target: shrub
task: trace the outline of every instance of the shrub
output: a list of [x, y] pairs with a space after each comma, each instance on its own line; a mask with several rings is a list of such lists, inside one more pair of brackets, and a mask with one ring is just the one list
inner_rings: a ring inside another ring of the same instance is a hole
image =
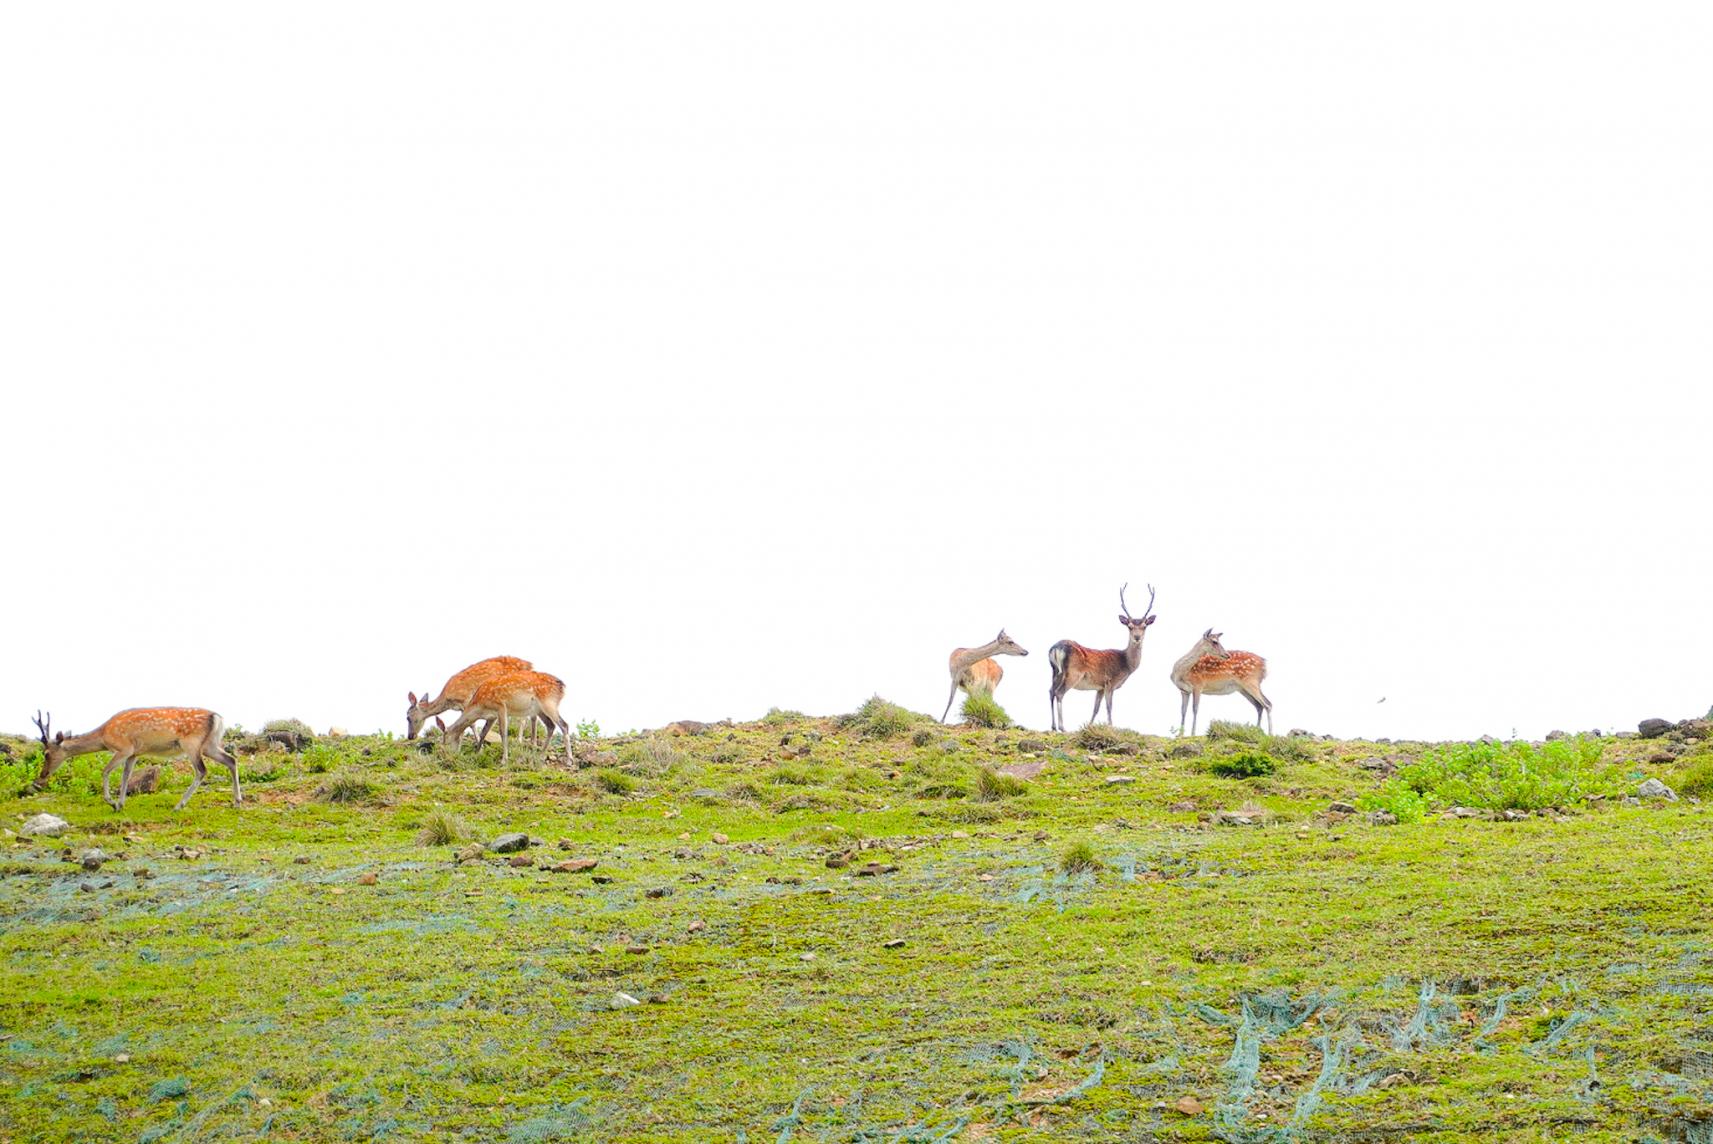
[[966, 695], [960, 711], [966, 722], [985, 728], [1000, 729], [1011, 727], [1012, 722], [1005, 710], [997, 702], [991, 693], [980, 688]]
[[1424, 796], [1429, 806], [1462, 805], [1492, 809], [1536, 809], [1580, 802], [1592, 795], [1609, 796], [1621, 793], [1625, 786], [1621, 767], [1601, 762], [1603, 746], [1599, 740], [1580, 736], [1543, 743], [1539, 748], [1527, 742], [1479, 742], [1446, 744], [1430, 748], [1415, 762], [1400, 768], [1395, 781]]
[[935, 737], [935, 732], [927, 728], [922, 728], [915, 731], [911, 738], [912, 744], [917, 747], [926, 747], [934, 741]]
[[1704, 754], [1687, 760], [1686, 764], [1678, 774], [1674, 786], [1677, 792], [1683, 795], [1703, 799], [1713, 797], [1713, 754]]
[[315, 796], [317, 800], [332, 803], [351, 803], [369, 801], [375, 795], [375, 787], [368, 779], [358, 774], [347, 772], [342, 772], [331, 776], [317, 789]]
[[769, 777], [769, 781], [779, 785], [794, 785], [798, 786], [819, 785], [819, 777], [814, 771], [804, 768], [781, 765], [776, 768]]
[[977, 770], [973, 798], [978, 801], [995, 801], [1019, 795], [1026, 791], [1028, 785], [1014, 776], [1001, 774], [983, 766]]
[[1206, 737], [1211, 740], [1226, 739], [1261, 746], [1267, 737], [1260, 726], [1224, 720], [1211, 720], [1206, 729]]
[[418, 845], [427, 847], [449, 845], [467, 838], [469, 834], [466, 824], [458, 817], [437, 808], [425, 818], [416, 838]]
[[290, 751], [299, 751], [316, 741], [314, 733], [303, 721], [293, 718], [268, 721], [259, 732], [264, 739], [282, 744]]
[[1236, 755], [1215, 757], [1207, 765], [1208, 771], [1216, 776], [1232, 778], [1251, 778], [1273, 774], [1278, 768], [1278, 761], [1269, 755], [1258, 751], [1245, 751]]
[[1377, 791], [1366, 793], [1357, 800], [1358, 808], [1365, 811], [1384, 811], [1393, 814], [1399, 823], [1412, 823], [1421, 821], [1426, 815], [1428, 807], [1427, 801], [1420, 793], [1393, 778]]
[[319, 774], [329, 772], [339, 760], [339, 752], [333, 747], [323, 744], [312, 744], [303, 750], [300, 756], [307, 772]]
[[634, 778], [620, 771], [608, 768], [603, 768], [595, 773], [594, 778], [597, 786], [608, 793], [619, 795], [629, 795], [637, 789], [638, 783]]
[[739, 761], [743, 756], [742, 749], [734, 742], [725, 742], [716, 747], [709, 757], [711, 761], [717, 764], [725, 764]]
[[807, 717], [802, 712], [774, 707], [765, 714], [762, 721], [771, 726], [783, 726], [802, 721]]
[[581, 721], [575, 724], [576, 736], [581, 739], [598, 739], [601, 735], [601, 729], [597, 721], [591, 718], [585, 721]]
[[1316, 756], [1312, 740], [1301, 737], [1267, 735], [1262, 736], [1261, 747], [1266, 753], [1283, 762], [1301, 762], [1311, 760]]
[[1109, 725], [1091, 723], [1075, 733], [1075, 742], [1081, 748], [1095, 752], [1125, 752], [1136, 753], [1141, 748], [1141, 738], [1134, 732], [1118, 729]]
[[876, 695], [867, 700], [857, 711], [840, 719], [840, 726], [864, 738], [888, 738], [902, 734], [921, 724], [931, 721], [927, 717], [907, 710]]
[[1103, 865], [1096, 853], [1092, 843], [1087, 840], [1080, 840], [1070, 843], [1061, 854], [1059, 863], [1061, 871], [1068, 874], [1100, 870]]

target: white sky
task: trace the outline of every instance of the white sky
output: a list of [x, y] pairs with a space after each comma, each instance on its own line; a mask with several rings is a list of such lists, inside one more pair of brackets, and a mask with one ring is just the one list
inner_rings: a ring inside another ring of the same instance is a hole
[[[402, 733], [405, 696], [488, 654], [522, 654], [568, 681], [567, 715], [612, 729], [794, 709], [845, 712], [874, 692], [937, 715], [947, 695], [946, 654], [1005, 628], [1035, 654], [1007, 661], [998, 699], [1029, 726], [1047, 725], [1047, 648], [1058, 638], [1121, 647], [1117, 585], [1160, 591], [1142, 666], [1114, 702], [1119, 724], [1161, 734], [1179, 721], [1169, 665], [1207, 625], [1268, 658], [1277, 725], [1354, 736], [1528, 735], [1702, 713], [1713, 700], [1709, 509], [1713, 496], [1713, 6], [1688, 3], [929, 4], [11, 4], [0, 18], [4, 503], [8, 523], [0, 725], [21, 730], [39, 705], [71, 731], [134, 704], [207, 705], [250, 727], [274, 716]], [[1206, 701], [1201, 717], [1244, 718], [1246, 702]], [[1074, 693], [1066, 716], [1085, 721], [1093, 696]]]

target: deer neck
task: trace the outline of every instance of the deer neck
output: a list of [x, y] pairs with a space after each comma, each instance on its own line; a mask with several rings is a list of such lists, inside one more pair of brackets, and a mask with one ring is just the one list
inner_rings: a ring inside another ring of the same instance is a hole
[[1124, 652], [1124, 657], [1127, 675], [1133, 673], [1139, 668], [1142, 657], [1142, 648], [1145, 630], [1131, 635]]
[[962, 672], [974, 664], [984, 659], [990, 658], [998, 649], [1000, 645], [997, 640], [976, 648], [960, 650], [953, 655], [952, 662], [955, 672]]
[[54, 745], [62, 762], [100, 750], [105, 749], [102, 730], [98, 728], [97, 730], [77, 735], [70, 735]]
[[1202, 639], [1188, 653], [1175, 662], [1172, 675], [1174, 679], [1183, 679], [1198, 660], [1212, 651], [1212, 645], [1207, 641]]

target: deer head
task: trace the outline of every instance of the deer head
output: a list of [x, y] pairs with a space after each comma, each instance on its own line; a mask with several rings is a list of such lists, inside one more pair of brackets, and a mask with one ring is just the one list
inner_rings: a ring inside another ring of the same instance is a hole
[[1020, 656], [1028, 656], [1028, 652], [1009, 637], [1005, 630], [1001, 629], [994, 642], [996, 650], [994, 654], [1010, 654]]
[[1146, 628], [1158, 618], [1150, 613], [1155, 597], [1155, 590], [1149, 584], [1150, 599], [1144, 610], [1144, 616], [1140, 618], [1132, 617], [1128, 610], [1124, 595], [1127, 583], [1120, 588], [1121, 607], [1122, 613], [1119, 617], [1119, 621], [1129, 629], [1132, 643], [1138, 643], [1145, 634]]
[[414, 692], [407, 692], [409, 703], [407, 711], [407, 741], [416, 739], [430, 714], [424, 708], [430, 697], [426, 690], [420, 697]]
[[44, 746], [44, 760], [42, 770], [32, 784], [35, 790], [45, 790], [49, 776], [66, 760], [67, 753], [63, 745], [65, 739], [63, 732], [54, 733], [50, 736], [51, 714], [45, 716], [39, 709], [34, 720], [39, 732], [39, 740]]

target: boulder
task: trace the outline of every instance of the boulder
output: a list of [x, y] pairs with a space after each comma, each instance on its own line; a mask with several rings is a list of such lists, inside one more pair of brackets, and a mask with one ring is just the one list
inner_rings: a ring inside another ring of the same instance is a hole
[[20, 837], [58, 837], [71, 827], [67, 821], [51, 814], [41, 813], [25, 821], [19, 829]]
[[1647, 739], [1656, 738], [1671, 730], [1673, 726], [1671, 722], [1658, 718], [1648, 718], [1640, 721], [1638, 725], [1638, 734], [1643, 738]]
[[1639, 785], [1636, 792], [1638, 798], [1654, 798], [1674, 801], [1677, 797], [1674, 791], [1666, 784], [1657, 778], [1649, 778]]
[[529, 835], [522, 833], [508, 833], [496, 837], [488, 845], [488, 849], [496, 853], [511, 853], [527, 849], [530, 844]]

